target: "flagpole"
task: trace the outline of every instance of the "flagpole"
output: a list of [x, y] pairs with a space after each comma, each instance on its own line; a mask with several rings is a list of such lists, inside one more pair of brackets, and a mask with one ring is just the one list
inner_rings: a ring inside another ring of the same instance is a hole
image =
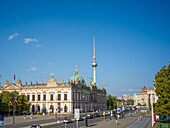
[[151, 106], [152, 112], [151, 110], [152, 116], [152, 128], [154, 126], [154, 122], [153, 113], [153, 101], [152, 90], [151, 91]]
[[[10, 101], [9, 101], [9, 107], [8, 107], [9, 108], [9, 113], [8, 113], [8, 116], [10, 116]], [[10, 100], [10, 99], [9, 99]]]
[[15, 123], [15, 109], [14, 111], [15, 107], [15, 96], [13, 99], [13, 123]]

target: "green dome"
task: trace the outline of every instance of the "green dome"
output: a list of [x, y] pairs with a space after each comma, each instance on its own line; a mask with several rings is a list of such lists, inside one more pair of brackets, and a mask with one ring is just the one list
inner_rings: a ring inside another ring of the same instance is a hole
[[78, 73], [77, 69], [76, 67], [76, 71], [74, 75], [70, 77], [70, 81], [74, 82], [73, 83], [77, 81], [78, 80], [79, 80], [81, 84], [85, 83], [85, 81], [83, 77], [79, 74]]

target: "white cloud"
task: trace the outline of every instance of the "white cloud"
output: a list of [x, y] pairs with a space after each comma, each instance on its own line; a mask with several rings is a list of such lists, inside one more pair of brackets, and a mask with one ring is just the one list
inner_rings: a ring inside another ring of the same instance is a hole
[[41, 44], [37, 44], [36, 47], [41, 47], [43, 45]]
[[30, 70], [35, 71], [37, 70], [37, 68], [33, 66], [33, 67], [30, 68]]
[[32, 71], [36, 71], [37, 69], [37, 68], [33, 66], [33, 67], [28, 68], [30, 69], [26, 69], [27, 72]]
[[10, 40], [15, 37], [19, 35], [18, 33], [14, 33], [14, 34], [9, 36], [8, 40]]
[[132, 92], [136, 92], [141, 90], [138, 89], [128, 89], [127, 91]]
[[137, 89], [126, 89], [128, 90], [124, 89], [121, 89], [121, 91], [126, 92], [139, 92], [141, 90]]
[[30, 42], [38, 42], [38, 40], [37, 39], [29, 38], [25, 38], [24, 41], [25, 39], [24, 43], [26, 44]]
[[126, 91], [126, 89], [121, 89], [121, 91]]
[[49, 62], [48, 65], [52, 65], [54, 63]]
[[50, 76], [54, 76], [56, 74], [52, 73], [49, 73]]

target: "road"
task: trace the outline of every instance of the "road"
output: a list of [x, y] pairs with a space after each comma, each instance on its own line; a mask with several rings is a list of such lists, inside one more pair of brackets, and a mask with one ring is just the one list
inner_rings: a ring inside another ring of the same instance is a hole
[[[40, 125], [44, 127], [42, 128], [55, 128], [53, 127], [58, 128], [65, 128], [65, 125], [62, 120], [61, 120], [60, 124], [58, 124], [56, 119], [52, 118], [53, 119], [45, 119], [45, 118], [44, 116], [44, 120], [25, 120], [25, 122], [13, 124], [4, 126], [0, 126], [2, 127], [9, 128], [13, 127], [11, 128], [31, 128], [29, 127], [33, 124], [40, 124]], [[96, 117], [92, 119], [88, 119], [88, 125], [92, 127], [93, 125], [95, 128], [95, 124], [97, 127], [97, 123], [101, 123], [104, 119], [103, 115], [102, 117]], [[73, 123], [67, 124], [66, 123], [67, 128], [76, 128], [77, 124], [75, 121]], [[81, 127], [85, 126], [85, 119], [84, 121], [80, 121], [78, 122], [78, 126]], [[107, 117], [106, 115], [106, 120], [109, 120], [110, 116], [109, 114]], [[125, 117], [127, 116], [129, 112], [125, 112]], [[73, 119], [73, 116], [72, 117]]]
[[[58, 124], [56, 119], [50, 119], [46, 120], [37, 121], [22, 123], [18, 124], [14, 124], [6, 126], [1, 126], [7, 128], [12, 128], [10, 127], [15, 128], [31, 128], [29, 127], [33, 124], [40, 124], [44, 127], [42, 128], [55, 128], [53, 127], [57, 128], [55, 127], [65, 128], [65, 125], [62, 120], [59, 124]], [[104, 119], [103, 115], [102, 117], [97, 117], [92, 119], [88, 119], [88, 124], [90, 127], [90, 124], [93, 124], [104, 120]], [[73, 121], [73, 123], [66, 124], [67, 128], [69, 127], [74, 128], [76, 128], [77, 122], [78, 121]], [[78, 124], [79, 127], [85, 126], [85, 120], [83, 121], [79, 121]], [[106, 116], [106, 119], [109, 119], [110, 117], [111, 116]]]
[[[76, 128], [77, 126], [77, 121], [73, 121], [75, 122], [67, 124], [63, 123], [57, 124], [58, 123], [46, 126], [43, 126], [43, 128], [65, 128], [65, 124], [67, 128]], [[93, 125], [94, 127], [95, 123], [98, 124], [96, 123], [104, 120], [104, 117], [95, 117], [97, 118], [89, 119], [88, 120], [88, 126], [92, 126]], [[79, 121], [78, 123], [78, 127], [82, 127], [85, 126], [85, 120], [83, 121]], [[110, 118], [110, 116], [106, 116], [106, 120]]]

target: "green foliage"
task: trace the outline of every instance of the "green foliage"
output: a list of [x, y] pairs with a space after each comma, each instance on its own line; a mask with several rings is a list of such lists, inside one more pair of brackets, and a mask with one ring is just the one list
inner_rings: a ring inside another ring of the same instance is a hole
[[158, 99], [156, 104], [154, 104], [154, 108], [155, 114], [163, 116], [163, 117], [168, 115], [169, 114], [170, 116], [170, 63], [167, 68], [167, 66], [163, 66], [159, 72], [155, 75], [155, 79], [154, 83], [156, 95], [158, 96]]
[[130, 99], [127, 100], [127, 105], [134, 105], [134, 100]]
[[117, 106], [117, 101], [115, 100], [117, 100], [115, 96], [111, 96], [110, 93], [107, 97], [106, 95], [107, 103], [107, 108], [113, 108]]
[[[17, 112], [28, 111], [28, 110], [30, 107], [31, 103], [29, 103], [26, 96], [24, 95], [19, 95], [19, 93], [15, 91], [11, 92], [6, 91], [2, 91], [0, 94], [0, 99], [2, 100], [0, 106], [0, 114], [8, 113], [10, 107], [10, 113], [13, 109], [13, 105], [17, 106], [16, 107], [16, 110]], [[17, 105], [15, 102], [15, 98], [17, 99], [18, 103]], [[14, 103], [13, 104], [12, 106], [9, 100], [10, 100]]]

